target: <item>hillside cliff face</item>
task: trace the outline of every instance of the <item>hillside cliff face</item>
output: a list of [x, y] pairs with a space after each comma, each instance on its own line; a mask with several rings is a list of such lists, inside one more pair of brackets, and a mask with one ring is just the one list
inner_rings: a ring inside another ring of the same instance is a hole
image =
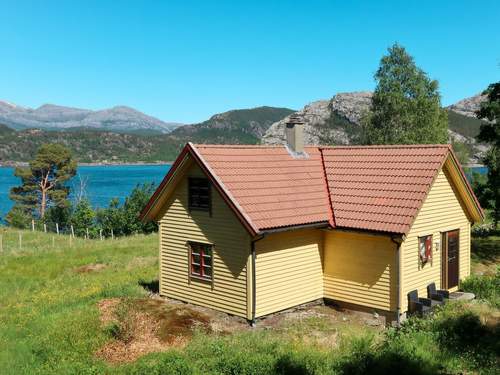
[[456, 103], [449, 106], [446, 108], [448, 109], [462, 115], [473, 118], [477, 118], [475, 112], [479, 110], [480, 106], [483, 101], [487, 100], [487, 96], [479, 94], [474, 96], [461, 100]]
[[[369, 92], [353, 92], [351, 93], [340, 93], [334, 96], [329, 100], [321, 100], [309, 104], [294, 114], [304, 121], [304, 138], [307, 145], [345, 145], [357, 143], [361, 130], [361, 118], [369, 110], [373, 94]], [[483, 145], [477, 143], [474, 138], [478, 133], [481, 121], [475, 118], [475, 112], [485, 98], [484, 96], [475, 96], [461, 101], [447, 108], [449, 115], [449, 133], [450, 141], [465, 143], [471, 152], [470, 163], [477, 163], [487, 148]], [[262, 138], [262, 144], [281, 144], [285, 143], [284, 134], [284, 127], [290, 116], [287, 117], [271, 125]]]
[[[294, 114], [304, 121], [304, 132], [305, 142], [312, 145], [321, 144], [349, 144], [360, 130], [360, 120], [364, 112], [368, 110], [371, 103], [372, 92], [354, 92], [352, 93], [339, 93], [329, 100], [321, 100], [309, 104]], [[287, 117], [271, 125], [261, 141], [266, 144], [280, 144], [284, 143], [284, 127], [290, 116]]]
[[201, 123], [192, 125], [185, 125], [174, 130], [170, 135], [174, 138], [180, 140], [188, 140], [195, 143], [237, 144], [257, 144], [271, 125], [277, 121], [294, 112], [293, 110], [286, 108], [278, 108], [265, 106], [249, 109], [234, 110], [214, 115], [209, 119]]

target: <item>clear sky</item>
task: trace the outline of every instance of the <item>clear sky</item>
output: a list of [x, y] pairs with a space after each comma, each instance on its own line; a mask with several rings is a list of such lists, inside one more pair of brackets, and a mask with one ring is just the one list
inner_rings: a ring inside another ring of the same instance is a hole
[[266, 105], [299, 108], [311, 101], [328, 98], [338, 92], [370, 90], [374, 87], [373, 75], [381, 57], [392, 43], [399, 42], [414, 56], [417, 64], [433, 78], [439, 80], [444, 105], [479, 92], [492, 82], [500, 80], [500, 1], [216, 1], [75, 1], [42, 1], [0, 0], [0, 99], [31, 107], [49, 103], [95, 109], [125, 104], [166, 121], [198, 122], [225, 110]]

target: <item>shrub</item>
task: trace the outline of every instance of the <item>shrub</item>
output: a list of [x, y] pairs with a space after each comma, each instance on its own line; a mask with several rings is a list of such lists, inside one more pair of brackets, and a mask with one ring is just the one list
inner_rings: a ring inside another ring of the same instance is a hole
[[480, 237], [482, 238], [487, 237], [491, 235], [495, 232], [495, 228], [493, 224], [491, 223], [485, 223], [483, 224], [477, 224], [472, 227], [471, 233], [473, 237]]
[[467, 292], [471, 292], [475, 294], [476, 298], [481, 299], [486, 301], [496, 308], [500, 308], [500, 267], [497, 267], [496, 274], [492, 276], [484, 275], [473, 275], [462, 281], [460, 284], [461, 289]]
[[95, 212], [92, 208], [89, 201], [87, 199], [83, 199], [78, 202], [73, 211], [71, 217], [70, 222], [74, 227], [75, 235], [80, 236], [86, 236], [88, 228], [90, 238], [97, 236], [98, 228], [97, 230], [95, 219]]
[[6, 222], [11, 226], [15, 228], [23, 229], [27, 229], [29, 226], [32, 218], [29, 212], [24, 208], [16, 204], [6, 216]]
[[114, 235], [129, 235], [139, 233], [143, 233], [147, 234], [157, 231], [157, 225], [154, 221], [145, 223], [138, 219], [141, 211], [147, 203], [154, 190], [154, 184], [145, 184], [141, 185], [137, 185], [121, 206], [118, 199], [112, 199], [108, 207], [97, 211], [97, 221], [104, 233], [108, 235], [113, 231]]

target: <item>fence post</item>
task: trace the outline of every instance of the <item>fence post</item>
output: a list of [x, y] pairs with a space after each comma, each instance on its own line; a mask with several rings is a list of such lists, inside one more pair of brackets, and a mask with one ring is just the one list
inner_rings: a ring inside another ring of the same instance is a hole
[[86, 228], [86, 238], [89, 239], [89, 230], [90, 229]]
[[44, 232], [47, 233], [47, 227], [45, 223], [44, 224]]
[[33, 218], [31, 222], [32, 226], [32, 230], [34, 233], [35, 229], [35, 222]]
[[56, 223], [56, 232], [58, 236], [59, 234], [59, 225], [60, 224]]
[[74, 232], [74, 228], [72, 224], [71, 227], [71, 235], [74, 239], [75, 235]]
[[112, 228], [111, 231], [111, 239], [114, 240], [114, 233]]
[[102, 229], [100, 229], [100, 240], [102, 241], [103, 240]]

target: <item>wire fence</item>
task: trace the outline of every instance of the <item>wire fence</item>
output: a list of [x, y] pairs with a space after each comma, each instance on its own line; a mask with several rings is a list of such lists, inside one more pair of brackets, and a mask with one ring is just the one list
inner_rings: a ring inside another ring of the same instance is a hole
[[[30, 251], [41, 251], [53, 249], [81, 248], [90, 245], [96, 241], [112, 241], [118, 239], [114, 234], [112, 230], [105, 234], [102, 229], [78, 228], [78, 230], [73, 226], [61, 227], [57, 224], [51, 225], [44, 223], [37, 223], [32, 220], [30, 229], [21, 230], [17, 230], [13, 228], [0, 227], [0, 256], [3, 254]], [[75, 235], [83, 232], [83, 236]]]
[[37, 231], [47, 233], [54, 233], [58, 235], [64, 234], [65, 235], [69, 235], [74, 238], [78, 237], [82, 237], [86, 239], [98, 239], [102, 240], [108, 238], [115, 239], [115, 234], [113, 229], [107, 230], [94, 226], [88, 227], [77, 227], [71, 224], [65, 225], [61, 225], [58, 223], [45, 223], [42, 221], [38, 221], [32, 220], [29, 229], [33, 232]]

